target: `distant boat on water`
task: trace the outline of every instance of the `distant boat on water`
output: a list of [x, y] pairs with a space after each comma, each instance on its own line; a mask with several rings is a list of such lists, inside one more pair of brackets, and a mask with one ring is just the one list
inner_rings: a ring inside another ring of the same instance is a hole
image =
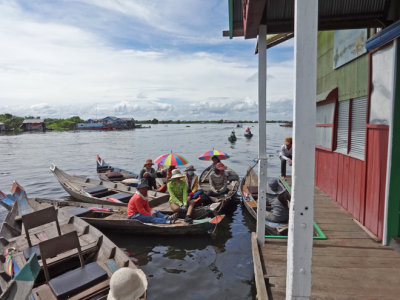
[[293, 127], [293, 121], [290, 121], [282, 123], [279, 125], [282, 127]]

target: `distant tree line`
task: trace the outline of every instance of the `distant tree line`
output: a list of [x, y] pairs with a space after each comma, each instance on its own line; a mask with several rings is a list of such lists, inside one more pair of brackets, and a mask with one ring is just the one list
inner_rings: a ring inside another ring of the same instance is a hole
[[[76, 123], [82, 123], [86, 122], [78, 116], [75, 116], [65, 119], [47, 118], [43, 120], [45, 121], [47, 130], [62, 131], [72, 130], [76, 129]], [[15, 116], [6, 112], [5, 114], [0, 114], [0, 122], [4, 123], [6, 131], [13, 131], [17, 133], [22, 131], [21, 126], [25, 119], [40, 119], [40, 116], [35, 117], [33, 116], [27, 116], [23, 117]], [[220, 124], [224, 123], [224, 119], [216, 120], [175, 120], [159, 120], [155, 118], [149, 120], [134, 120], [138, 124], [184, 124], [207, 123], [213, 123]], [[231, 123], [253, 123], [253, 121], [245, 120], [238, 121], [230, 122]], [[283, 120], [273, 120], [265, 122], [269, 123], [277, 123], [288, 122]]]

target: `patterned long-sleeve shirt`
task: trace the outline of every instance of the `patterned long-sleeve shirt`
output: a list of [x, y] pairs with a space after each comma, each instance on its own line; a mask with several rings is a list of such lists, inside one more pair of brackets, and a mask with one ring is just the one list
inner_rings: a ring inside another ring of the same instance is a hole
[[182, 180], [176, 181], [172, 179], [172, 180], [169, 181], [167, 185], [170, 196], [169, 201], [170, 203], [174, 203], [180, 206], [185, 205], [187, 205], [187, 185], [186, 181]]
[[292, 146], [289, 150], [285, 144], [283, 145], [282, 145], [280, 154], [278, 155], [282, 158], [286, 160], [290, 160], [292, 156]]
[[214, 172], [213, 171], [210, 175], [209, 179], [210, 187], [212, 191], [217, 193], [218, 192], [222, 189], [227, 186], [227, 176], [223, 173], [218, 175]]

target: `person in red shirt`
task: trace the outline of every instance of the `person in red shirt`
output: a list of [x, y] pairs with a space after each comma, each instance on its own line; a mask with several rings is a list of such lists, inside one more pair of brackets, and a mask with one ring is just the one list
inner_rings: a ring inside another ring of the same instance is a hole
[[127, 211], [128, 219], [135, 219], [145, 223], [171, 224], [175, 223], [178, 216], [176, 213], [170, 216], [165, 215], [160, 212], [151, 209], [149, 205], [147, 194], [148, 189], [150, 188], [148, 184], [146, 179], [142, 179], [140, 183], [137, 188], [137, 192], [135, 194], [129, 201]]

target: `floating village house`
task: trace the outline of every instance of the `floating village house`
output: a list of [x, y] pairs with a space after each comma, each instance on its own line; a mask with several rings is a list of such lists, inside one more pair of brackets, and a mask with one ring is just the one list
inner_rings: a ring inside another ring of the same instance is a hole
[[77, 129], [97, 130], [101, 130], [124, 129], [133, 129], [136, 127], [135, 120], [132, 118], [120, 118], [113, 116], [108, 116], [104, 118], [99, 120], [88, 119], [85, 123], [78, 123], [77, 125]]
[[45, 131], [46, 129], [45, 123], [44, 120], [40, 119], [25, 119], [22, 124], [21, 127], [24, 131]]
[[[294, 122], [293, 130], [294, 147], [293, 190], [289, 231], [287, 263], [286, 298], [309, 297], [311, 289], [311, 266], [312, 241], [309, 230], [310, 224], [309, 214], [313, 214], [313, 196], [309, 197], [306, 192], [311, 183], [316, 185], [353, 216], [361, 226], [384, 245], [399, 239], [400, 233], [400, 176], [397, 171], [400, 166], [400, 37], [400, 0], [353, 1], [349, 0], [306, 1], [284, 0], [229, 0], [229, 31], [224, 31], [224, 36], [242, 36], [247, 39], [258, 37], [257, 47], [259, 56], [259, 108], [265, 115], [264, 92], [266, 88], [265, 69], [266, 61], [265, 50], [295, 35], [295, 53]], [[265, 243], [260, 238], [262, 234], [261, 220], [257, 225], [257, 237], [259, 244]], [[259, 161], [263, 162], [263, 153], [260, 145]], [[311, 173], [304, 161], [314, 168]], [[313, 149], [307, 148], [309, 143], [313, 143]], [[256, 284], [263, 282], [256, 276]], [[258, 211], [260, 220], [264, 217]], [[311, 160], [306, 150], [313, 156]], [[315, 130], [316, 136], [310, 135]], [[260, 173], [267, 171], [260, 168]]]

